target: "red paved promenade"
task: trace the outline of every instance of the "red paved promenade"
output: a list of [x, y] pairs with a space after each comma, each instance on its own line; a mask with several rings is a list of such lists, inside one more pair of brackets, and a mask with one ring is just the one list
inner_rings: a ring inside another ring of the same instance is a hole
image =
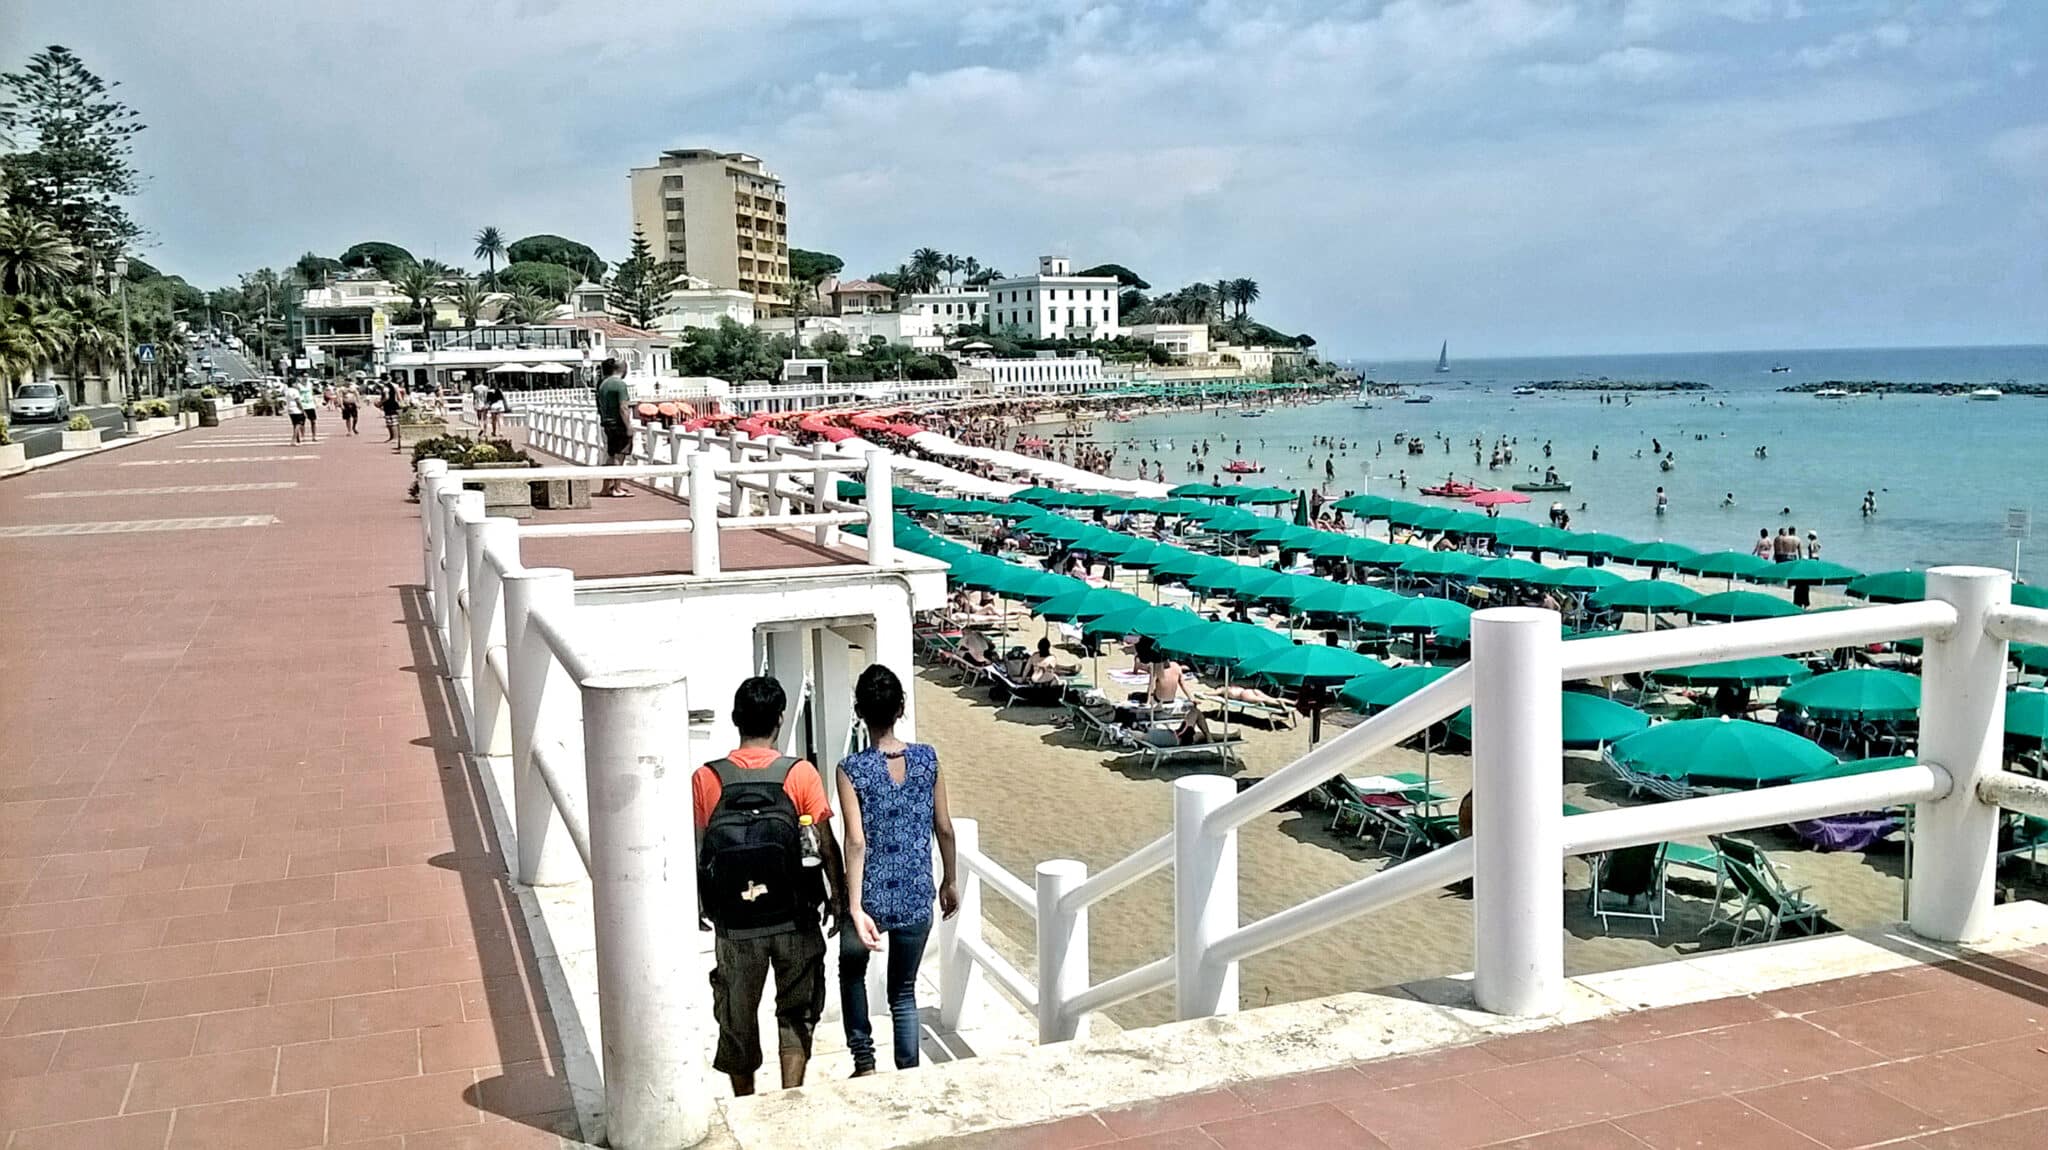
[[[402, 460], [380, 445], [381, 427], [348, 441], [330, 417], [320, 445], [291, 448], [283, 419], [241, 419], [0, 481], [0, 1124], [5, 1150], [350, 1146], [385, 1149], [554, 1146], [576, 1127], [519, 916], [504, 886], [474, 777], [462, 760], [420, 620], [418, 526]], [[247, 484], [260, 489], [159, 492]]]

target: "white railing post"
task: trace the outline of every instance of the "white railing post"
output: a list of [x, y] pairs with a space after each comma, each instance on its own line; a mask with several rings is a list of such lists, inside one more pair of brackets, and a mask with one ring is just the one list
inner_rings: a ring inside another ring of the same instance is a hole
[[688, 505], [691, 523], [692, 574], [698, 576], [717, 575], [720, 571], [720, 541], [717, 459], [711, 452], [700, 452], [691, 454], [688, 466]]
[[1922, 666], [1922, 698], [1918, 758], [1948, 769], [1955, 784], [1947, 798], [1918, 804], [1911, 833], [1914, 837], [1908, 896], [1908, 924], [1915, 933], [1938, 941], [1967, 942], [1982, 938], [1990, 927], [2000, 810], [1978, 798], [1979, 780], [2001, 769], [2004, 733], [2006, 642], [1987, 633], [1987, 612], [2011, 602], [2010, 574], [1998, 569], [1960, 566], [1932, 568], [1926, 574], [1926, 596], [1953, 605], [1958, 619], [1951, 631], [1926, 636]]
[[461, 685], [467, 677], [467, 629], [459, 597], [466, 584], [467, 529], [465, 517], [481, 518], [482, 498], [480, 492], [465, 492], [451, 486], [444, 486], [438, 496], [441, 507], [441, 565], [439, 591], [446, 607], [436, 613], [446, 616], [440, 636], [446, 673], [462, 696]]
[[1212, 945], [1238, 928], [1237, 831], [1212, 836], [1203, 829], [1209, 813], [1237, 794], [1234, 780], [1221, 776], [1190, 776], [1179, 779], [1174, 786], [1174, 958], [1177, 1017], [1184, 1020], [1237, 1011], [1239, 1005], [1237, 964], [1217, 962], [1208, 954]]
[[[979, 876], [962, 865], [958, 873], [958, 908], [954, 917], [939, 922], [940, 1000], [940, 1022], [946, 1030], [956, 1030], [961, 1026], [966, 1000], [975, 970], [967, 944], [981, 941], [982, 933], [981, 887]], [[956, 858], [978, 851], [978, 819], [954, 818]]]
[[[826, 501], [836, 499], [838, 494], [838, 473], [821, 468], [812, 472], [812, 512], [821, 514], [829, 511]], [[814, 542], [820, 547], [829, 547], [837, 544], [839, 537], [838, 529], [830, 525], [822, 525], [814, 529]], [[821, 440], [811, 445], [811, 458], [821, 461], [835, 457], [836, 453], [828, 442]]]
[[440, 625], [439, 582], [439, 491], [448, 467], [446, 460], [426, 459], [419, 466], [419, 503], [423, 537], [423, 586], [433, 600], [429, 605], [436, 625]]
[[893, 561], [893, 478], [889, 452], [877, 449], [868, 452], [863, 505], [868, 515], [866, 545], [868, 564], [876, 566], [887, 565]]
[[471, 739], [473, 752], [483, 756], [502, 756], [510, 753], [510, 732], [504, 693], [487, 664], [490, 650], [505, 647], [502, 580], [488, 553], [494, 548], [501, 556], [518, 556], [518, 522], [508, 517], [486, 517], [471, 526], [466, 560], [470, 598], [470, 623]]
[[1059, 902], [1065, 894], [1087, 879], [1087, 867], [1079, 861], [1060, 859], [1040, 863], [1036, 869], [1036, 950], [1038, 981], [1038, 1022], [1040, 1043], [1067, 1041], [1077, 1037], [1079, 1020], [1066, 1005], [1089, 985], [1088, 912], [1084, 907], [1063, 913]]
[[589, 807], [592, 887], [608, 1139], [614, 1150], [663, 1150], [696, 1144], [707, 1135], [713, 1107], [696, 1041], [708, 1011], [707, 986], [698, 965], [698, 914], [691, 784], [686, 680], [675, 671], [631, 671], [595, 675], [582, 683]]
[[[533, 568], [503, 576], [506, 654], [510, 681], [509, 703], [513, 764], [514, 833], [517, 856], [513, 873], [518, 882], [529, 885], [555, 885], [579, 881], [585, 874], [557, 805], [531, 759], [537, 738], [557, 747], [555, 722], [569, 723], [579, 715], [574, 683], [555, 658], [545, 638], [529, 623], [534, 613], [542, 613], [559, 622], [569, 618], [574, 608], [573, 572], [559, 568]], [[548, 722], [550, 711], [560, 718]]]
[[[685, 447], [683, 434], [674, 427], [665, 432], [668, 446], [667, 462], [672, 465], [683, 465]], [[653, 482], [658, 489], [664, 482], [670, 494], [680, 496], [684, 494], [684, 480], [682, 476], [671, 474]]]
[[[750, 514], [748, 494], [742, 483], [743, 476], [734, 470], [728, 476], [729, 517], [742, 518]], [[746, 433], [734, 430], [729, 448], [730, 463], [739, 464], [748, 461], [750, 438]]]
[[1497, 608], [1477, 612], [1472, 619], [1472, 663], [1475, 675], [1472, 712], [1475, 929], [1475, 995], [1479, 1008], [1502, 1016], [1555, 1014], [1563, 1000], [1563, 890], [1559, 861], [1563, 836], [1559, 616], [1554, 612], [1531, 608]]

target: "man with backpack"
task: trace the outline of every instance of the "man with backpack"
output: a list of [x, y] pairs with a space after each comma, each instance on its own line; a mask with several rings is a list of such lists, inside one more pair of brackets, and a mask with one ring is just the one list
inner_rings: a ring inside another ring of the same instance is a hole
[[776, 679], [758, 675], [743, 682], [736, 692], [732, 715], [741, 743], [730, 755], [699, 768], [693, 777], [693, 804], [698, 837], [700, 908], [716, 932], [711, 980], [719, 1038], [713, 1066], [730, 1077], [736, 1097], [754, 1093], [754, 1075], [763, 1060], [757, 1017], [766, 979], [772, 968], [775, 980], [781, 1079], [784, 1089], [802, 1085], [826, 992], [821, 911], [829, 901], [843, 915], [843, 871], [836, 843], [825, 824], [832, 814], [820, 774], [811, 763], [780, 754], [774, 745], [786, 708], [786, 695]]

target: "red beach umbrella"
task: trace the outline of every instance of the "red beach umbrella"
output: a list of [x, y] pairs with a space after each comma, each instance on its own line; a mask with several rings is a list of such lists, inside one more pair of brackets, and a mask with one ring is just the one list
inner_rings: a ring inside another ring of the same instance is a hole
[[1490, 506], [1527, 503], [1531, 501], [1529, 495], [1507, 490], [1491, 490], [1481, 492], [1470, 497], [1467, 502], [1479, 506]]

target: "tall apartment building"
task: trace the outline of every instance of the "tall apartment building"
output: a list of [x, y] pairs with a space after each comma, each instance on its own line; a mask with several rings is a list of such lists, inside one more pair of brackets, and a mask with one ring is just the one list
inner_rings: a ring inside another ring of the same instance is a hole
[[786, 312], [789, 271], [786, 204], [783, 183], [755, 156], [702, 149], [680, 149], [664, 152], [655, 166], [630, 170], [630, 192], [634, 225], [648, 240], [656, 257], [681, 266], [687, 274], [721, 287], [753, 294], [758, 315]]

